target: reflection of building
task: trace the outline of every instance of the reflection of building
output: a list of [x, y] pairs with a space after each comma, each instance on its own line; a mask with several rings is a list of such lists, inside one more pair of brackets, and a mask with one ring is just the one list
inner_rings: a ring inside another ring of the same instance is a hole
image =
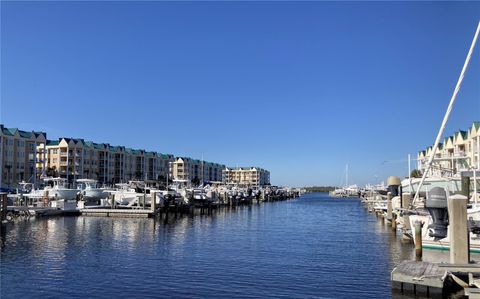
[[[439, 145], [435, 155], [432, 172], [443, 175], [455, 173], [459, 171], [467, 170], [471, 167], [480, 168], [480, 161], [479, 157], [480, 149], [480, 122], [474, 122], [470, 128], [466, 131], [457, 131], [454, 135], [446, 137]], [[424, 150], [419, 152], [417, 156], [418, 162], [417, 168], [422, 171], [425, 170], [431, 153], [433, 149], [433, 145]]]
[[222, 172], [225, 166], [220, 164], [193, 159], [186, 157], [178, 157], [171, 163], [171, 167], [170, 171], [173, 179], [179, 180], [198, 181], [199, 183], [204, 182], [217, 182], [222, 180]]
[[257, 167], [248, 167], [246, 168], [243, 167], [239, 168], [226, 168], [223, 172], [223, 181], [228, 184], [236, 184], [256, 186], [262, 186], [270, 184], [270, 172], [261, 168]]
[[20, 130], [16, 128], [6, 128], [0, 124], [0, 187], [16, 187], [18, 182], [23, 181], [36, 182], [40, 177], [44, 171], [46, 164], [46, 160], [44, 147], [46, 142], [47, 133], [33, 131], [29, 132]]

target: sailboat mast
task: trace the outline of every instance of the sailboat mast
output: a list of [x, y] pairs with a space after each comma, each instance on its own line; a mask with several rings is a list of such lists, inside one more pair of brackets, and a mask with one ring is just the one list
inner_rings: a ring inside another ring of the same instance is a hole
[[412, 155], [408, 154], [408, 176], [410, 180], [411, 178], [411, 156]]
[[446, 112], [432, 150], [428, 161], [427, 168], [425, 169], [411, 205], [413, 205], [418, 198], [420, 190], [423, 184], [427, 174], [430, 169], [438, 147], [440, 140], [443, 135], [444, 130], [452, 109], [463, 80], [471, 58], [480, 30], [480, 22], [479, 22], [470, 48], [460, 75], [455, 88]]
[[348, 164], [346, 164], [346, 187], [348, 187]]

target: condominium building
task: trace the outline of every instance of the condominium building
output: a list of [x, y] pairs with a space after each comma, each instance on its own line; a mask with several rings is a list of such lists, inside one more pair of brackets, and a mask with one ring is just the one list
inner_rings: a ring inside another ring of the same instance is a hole
[[170, 170], [172, 178], [177, 180], [198, 181], [199, 183], [212, 182], [217, 182], [222, 181], [222, 172], [224, 168], [225, 170], [225, 165], [209, 162], [199, 160], [186, 157], [177, 157], [171, 164]]
[[104, 143], [95, 143], [81, 139], [65, 138], [61, 138], [56, 141], [49, 141], [46, 146], [48, 155], [48, 174], [54, 176], [59, 176], [65, 178], [70, 182], [74, 182], [78, 179], [83, 178], [88, 178], [95, 179], [104, 184], [111, 184], [130, 181], [128, 180], [158, 180], [168, 177], [168, 166], [170, 161], [173, 161], [173, 155], [167, 155], [155, 152], [150, 152], [128, 148], [121, 146], [114, 146]]
[[235, 184], [251, 186], [261, 186], [270, 185], [270, 172], [264, 169], [257, 167], [240, 167], [238, 168], [228, 168], [224, 169], [223, 174], [223, 181], [227, 184]]
[[12, 188], [17, 187], [18, 182], [25, 181], [34, 183], [40, 178], [46, 167], [45, 147], [47, 135], [45, 132], [28, 131], [23, 131], [16, 128], [7, 128], [0, 124], [0, 188]]
[[[443, 139], [443, 142], [439, 144], [433, 162], [431, 172], [440, 175], [451, 175], [461, 171], [469, 170], [473, 168], [478, 169], [480, 168], [480, 161], [479, 157], [480, 149], [480, 122], [474, 122], [468, 130], [460, 130], [454, 133], [454, 134]], [[420, 151], [417, 156], [417, 166], [419, 170], [423, 171], [425, 170], [432, 151], [433, 151], [433, 146], [429, 146], [426, 150]]]
[[269, 172], [257, 167], [234, 169], [228, 169], [222, 164], [184, 157], [176, 158], [172, 155], [121, 146], [113, 146], [107, 143], [97, 143], [79, 138], [69, 138], [63, 137], [56, 140], [47, 140], [47, 133], [33, 131], [29, 132], [20, 130], [16, 128], [10, 129], [0, 125], [0, 187], [9, 188], [16, 188], [19, 182], [24, 181], [35, 183], [48, 176], [65, 178], [70, 184], [74, 184], [78, 179], [94, 179], [103, 184], [112, 184], [134, 180], [143, 180], [164, 181], [168, 179], [186, 180], [196, 183], [220, 182], [237, 183], [248, 185], [266, 185], [270, 183]]

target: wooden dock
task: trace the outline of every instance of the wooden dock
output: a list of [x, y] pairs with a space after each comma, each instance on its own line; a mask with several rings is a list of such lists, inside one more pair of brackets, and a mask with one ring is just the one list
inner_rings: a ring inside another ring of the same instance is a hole
[[471, 298], [480, 298], [480, 265], [476, 263], [464, 264], [436, 263], [417, 261], [404, 261], [392, 270], [391, 276], [392, 286], [395, 290], [399, 290], [403, 293], [411, 293], [418, 295], [435, 296], [450, 292], [454, 292], [463, 289], [465, 295]]
[[392, 287], [403, 292], [409, 292], [415, 294], [415, 295], [420, 294], [431, 296], [435, 294], [442, 294], [443, 289], [445, 284], [445, 280], [448, 275], [447, 270], [434, 263], [415, 261], [404, 261], [394, 268], [391, 274]]
[[93, 209], [81, 209], [80, 211], [82, 215], [87, 216], [91, 216], [112, 217], [124, 217], [147, 218], [155, 215], [156, 211], [149, 209], [116, 209], [98, 208]]

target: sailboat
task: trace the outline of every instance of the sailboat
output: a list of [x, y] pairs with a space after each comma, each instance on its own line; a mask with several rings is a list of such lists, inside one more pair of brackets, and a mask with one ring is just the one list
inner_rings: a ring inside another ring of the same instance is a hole
[[345, 186], [341, 188], [337, 188], [334, 190], [330, 192], [330, 195], [334, 197], [349, 197], [358, 196], [360, 190], [359, 188], [356, 184], [350, 185], [348, 185], [348, 174], [349, 166], [347, 163], [346, 165], [345, 173], [346, 177]]

